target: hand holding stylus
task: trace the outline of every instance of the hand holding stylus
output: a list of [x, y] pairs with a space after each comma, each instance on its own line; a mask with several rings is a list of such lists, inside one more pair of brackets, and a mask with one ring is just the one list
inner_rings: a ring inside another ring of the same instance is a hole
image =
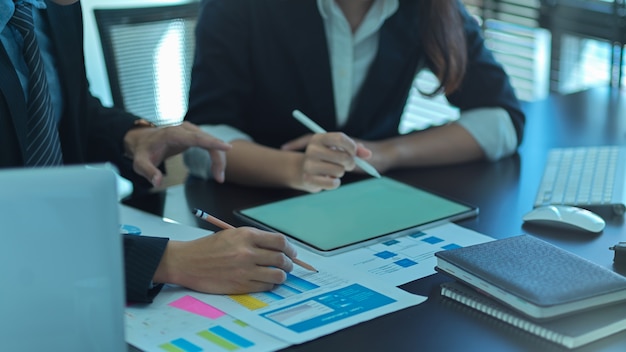
[[[299, 110], [294, 110], [292, 113], [293, 117], [300, 122], [310, 130], [315, 133], [328, 133], [324, 129]], [[370, 164], [361, 158], [355, 155], [354, 160], [357, 166], [370, 175], [377, 178], [381, 177], [380, 173]]]

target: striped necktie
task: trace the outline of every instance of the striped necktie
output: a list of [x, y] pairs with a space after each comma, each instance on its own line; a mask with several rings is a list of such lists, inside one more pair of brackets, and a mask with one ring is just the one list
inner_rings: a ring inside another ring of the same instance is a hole
[[27, 137], [26, 154], [24, 160], [26, 166], [54, 166], [63, 164], [62, 154], [57, 127], [54, 119], [51, 101], [42, 60], [34, 28], [32, 8], [30, 4], [16, 2], [15, 12], [9, 23], [15, 27], [23, 36], [23, 52], [25, 62], [29, 70], [28, 81], [28, 95], [27, 110], [28, 114], [27, 125]]

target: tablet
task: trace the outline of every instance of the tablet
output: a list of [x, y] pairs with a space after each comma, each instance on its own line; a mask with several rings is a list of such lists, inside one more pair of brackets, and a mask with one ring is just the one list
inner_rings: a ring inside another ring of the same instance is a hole
[[265, 229], [285, 234], [307, 248], [319, 254], [328, 256], [383, 240], [408, 234], [449, 221], [454, 221], [478, 215], [477, 207], [455, 201], [386, 177], [369, 179], [344, 185], [336, 189], [308, 194], [235, 211], [235, 215], [249, 223]]

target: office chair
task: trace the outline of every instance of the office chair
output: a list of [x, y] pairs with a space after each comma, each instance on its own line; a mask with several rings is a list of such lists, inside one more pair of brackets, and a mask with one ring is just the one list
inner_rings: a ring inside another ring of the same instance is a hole
[[95, 18], [101, 40], [104, 59], [107, 71], [114, 106], [121, 108], [147, 119], [158, 125], [175, 124], [181, 122], [187, 109], [188, 92], [195, 45], [194, 31], [199, 9], [199, 1], [183, 4], [136, 8], [94, 9]]
[[[199, 1], [193, 1], [185, 4], [135, 8], [94, 9], [94, 14], [101, 40], [104, 59], [114, 106], [126, 110], [149, 120], [157, 125], [167, 125], [181, 123], [187, 110], [191, 70], [195, 46], [195, 27], [199, 9]], [[181, 155], [177, 155], [165, 160], [166, 177], [163, 181], [163, 187], [183, 183], [187, 176], [187, 170], [183, 163]]]

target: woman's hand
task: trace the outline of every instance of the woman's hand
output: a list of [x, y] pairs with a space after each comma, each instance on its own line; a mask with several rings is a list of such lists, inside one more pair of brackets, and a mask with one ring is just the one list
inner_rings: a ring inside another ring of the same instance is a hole
[[318, 192], [322, 190], [334, 189], [340, 186], [341, 180], [346, 171], [351, 171], [355, 169], [355, 156], [366, 159], [372, 156], [371, 151], [341, 132], [331, 132], [319, 134], [308, 134], [284, 144], [280, 149], [290, 151], [305, 151], [292, 187], [311, 192]]

